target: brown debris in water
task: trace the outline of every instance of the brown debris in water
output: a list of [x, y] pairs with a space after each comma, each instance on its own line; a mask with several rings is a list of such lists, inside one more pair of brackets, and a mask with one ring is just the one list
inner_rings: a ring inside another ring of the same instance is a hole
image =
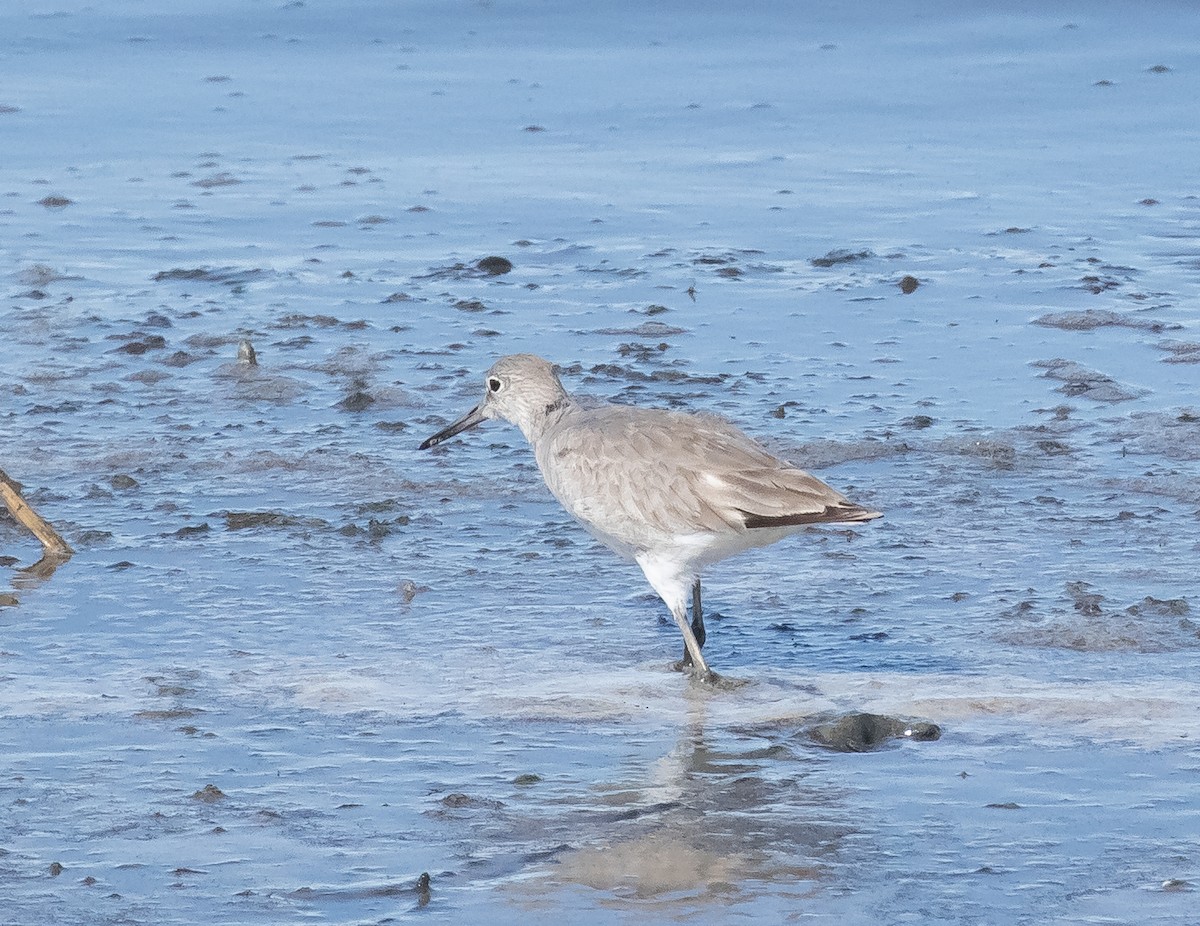
[[226, 529], [231, 531], [260, 528], [282, 528], [329, 529], [330, 523], [320, 518], [297, 516], [275, 511], [227, 511], [222, 514], [225, 521]]
[[1191, 616], [1191, 607], [1184, 598], [1163, 599], [1148, 595], [1122, 609], [1106, 604], [1106, 596], [1086, 581], [1066, 582], [1065, 592], [1071, 606], [1069, 611], [1060, 604], [1040, 607], [1036, 599], [1023, 600], [1008, 610], [1004, 616], [1014, 629], [1002, 636], [1003, 641], [1016, 645], [1064, 649], [1082, 652], [1170, 652], [1200, 647], [1200, 626]]
[[478, 270], [489, 276], [496, 276], [506, 274], [513, 270], [513, 265], [511, 261], [506, 258], [498, 256], [489, 256], [479, 260], [475, 265]]
[[414, 280], [468, 280], [501, 276], [512, 271], [514, 266], [510, 260], [501, 256], [489, 255], [470, 264], [458, 262], [445, 266], [432, 268], [425, 274], [414, 276]]
[[211, 529], [206, 521], [198, 525], [186, 526], [163, 536], [170, 536], [179, 539], [184, 539], [202, 535], [208, 533]]
[[220, 172], [198, 180], [190, 182], [192, 186], [205, 190], [241, 184], [243, 181], [227, 172]]
[[941, 728], [936, 724], [924, 721], [908, 721], [888, 716], [863, 712], [856, 712], [809, 726], [803, 733], [813, 742], [830, 750], [841, 752], [861, 752], [877, 750], [891, 744], [896, 740], [935, 741], [941, 737]]
[[1183, 364], [1200, 363], [1200, 343], [1194, 342], [1167, 341], [1156, 345], [1159, 349], [1167, 352], [1171, 355], [1165, 358], [1162, 362]]
[[504, 808], [503, 802], [492, 799], [478, 797], [461, 792], [452, 792], [441, 799], [442, 806], [451, 809], [487, 809], [492, 810]]
[[810, 262], [812, 266], [820, 268], [828, 268], [843, 264], [867, 260], [875, 257], [874, 253], [868, 249], [857, 251], [846, 249], [833, 249], [822, 257], [812, 258]]
[[41, 543], [47, 557], [64, 561], [72, 555], [74, 551], [48, 522], [43, 519], [29, 506], [20, 493], [21, 486], [0, 469], [0, 497], [16, 521], [26, 527]]
[[185, 708], [177, 708], [175, 709], [145, 710], [136, 712], [132, 715], [135, 720], [164, 721], [187, 719], [195, 716], [200, 713], [197, 709]]
[[1089, 309], [1081, 311], [1068, 311], [1046, 314], [1033, 320], [1034, 325], [1072, 331], [1089, 331], [1102, 327], [1119, 327], [1156, 332], [1182, 329], [1181, 324], [1169, 323], [1110, 310]]
[[215, 803], [226, 798], [226, 794], [213, 784], [209, 783], [201, 789], [192, 794], [190, 798], [206, 803]]
[[1061, 381], [1063, 385], [1057, 390], [1071, 397], [1082, 396], [1097, 402], [1112, 403], [1132, 400], [1147, 394], [1147, 390], [1121, 384], [1106, 374], [1087, 368], [1076, 362], [1060, 358], [1050, 360], [1034, 361], [1031, 365], [1045, 370], [1044, 377]]
[[236, 292], [240, 292], [246, 284], [272, 276], [273, 272], [260, 268], [244, 268], [232, 267], [210, 268], [200, 267], [198, 268], [175, 268], [155, 273], [151, 278], [153, 282], [195, 281], [213, 283], [231, 287]]
[[374, 405], [376, 401], [372, 395], [364, 390], [359, 389], [352, 392], [335, 404], [335, 407], [348, 412], [362, 412]]

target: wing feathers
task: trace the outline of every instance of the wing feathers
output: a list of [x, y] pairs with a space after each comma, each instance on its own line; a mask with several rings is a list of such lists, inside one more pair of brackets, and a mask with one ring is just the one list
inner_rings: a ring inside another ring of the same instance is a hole
[[609, 406], [578, 413], [569, 429], [553, 435], [539, 450], [539, 461], [548, 484], [568, 509], [583, 521], [603, 520], [606, 528], [636, 546], [647, 530], [662, 536], [688, 531], [737, 531], [827, 523], [850, 523], [879, 518], [880, 514], [855, 504], [814, 476], [777, 459], [728, 422], [714, 416], [687, 416], [669, 412]]

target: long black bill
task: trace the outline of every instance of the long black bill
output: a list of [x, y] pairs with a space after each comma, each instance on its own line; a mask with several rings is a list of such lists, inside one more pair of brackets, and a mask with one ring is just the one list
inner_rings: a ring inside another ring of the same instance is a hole
[[447, 427], [433, 435], [420, 444], [418, 449], [424, 450], [429, 449], [462, 432], [478, 426], [487, 419], [483, 413], [481, 404]]

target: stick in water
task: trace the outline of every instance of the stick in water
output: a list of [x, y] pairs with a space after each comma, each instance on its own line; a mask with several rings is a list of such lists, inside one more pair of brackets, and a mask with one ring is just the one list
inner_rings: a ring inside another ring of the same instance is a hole
[[70, 556], [74, 551], [53, 528], [34, 511], [24, 500], [18, 490], [18, 486], [4, 471], [0, 469], [0, 497], [16, 520], [30, 530], [42, 544], [46, 553], [65, 558]]

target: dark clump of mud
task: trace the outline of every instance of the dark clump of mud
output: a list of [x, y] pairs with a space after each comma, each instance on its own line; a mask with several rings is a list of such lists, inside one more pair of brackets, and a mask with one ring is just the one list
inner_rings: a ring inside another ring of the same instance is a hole
[[[780, 455], [806, 469], [822, 469], [857, 460], [875, 460], [908, 454], [914, 449], [904, 442], [871, 440], [849, 441], [837, 441], [825, 439], [795, 444], [777, 444], [774, 448]], [[957, 448], [949, 452], [963, 452]]]
[[1105, 595], [1087, 582], [1075, 581], [1066, 584], [1065, 592], [1069, 607], [1060, 602], [1044, 605], [1035, 598], [1026, 599], [1013, 606], [1003, 617], [1015, 627], [1002, 639], [1016, 645], [1065, 649], [1083, 652], [1166, 652], [1200, 647], [1200, 625], [1192, 619], [1190, 605], [1182, 598], [1162, 599], [1149, 595], [1123, 608], [1107, 605]]
[[336, 403], [336, 407], [344, 411], [353, 412], [359, 412], [364, 411], [374, 405], [376, 400], [367, 392], [363, 390], [356, 390]]
[[228, 172], [220, 172], [191, 182], [192, 186], [205, 190], [238, 185], [244, 182]]
[[636, 326], [626, 327], [608, 327], [595, 330], [594, 334], [646, 337], [655, 338], [676, 335], [685, 333], [686, 329], [660, 322], [648, 321]]
[[132, 716], [135, 720], [156, 721], [169, 721], [192, 718], [198, 715], [200, 710], [189, 708], [171, 708], [169, 709], [150, 709], [135, 712]]
[[151, 279], [155, 282], [190, 281], [213, 283], [228, 286], [237, 291], [249, 283], [269, 276], [271, 272], [260, 268], [247, 268], [226, 267], [222, 268], [176, 268], [155, 273]]
[[415, 276], [414, 280], [467, 280], [500, 276], [511, 272], [514, 266], [510, 260], [503, 257], [491, 255], [470, 264], [459, 262], [444, 266], [431, 268], [427, 273]]
[[1033, 320], [1034, 325], [1072, 331], [1088, 331], [1103, 327], [1120, 327], [1157, 332], [1181, 329], [1181, 325], [1108, 310], [1089, 309], [1082, 311], [1069, 311], [1047, 314]]
[[511, 261], [506, 258], [498, 256], [489, 256], [478, 260], [475, 266], [478, 270], [489, 276], [496, 276], [506, 274], [513, 270], [513, 265]]
[[199, 536], [209, 533], [211, 529], [207, 522], [198, 525], [182, 527], [171, 533], [163, 536], [171, 536], [180, 539], [184, 539]]
[[1146, 394], [1146, 390], [1122, 384], [1106, 374], [1089, 369], [1076, 362], [1060, 358], [1045, 361], [1036, 361], [1032, 365], [1046, 370], [1044, 377], [1059, 380], [1064, 384], [1057, 390], [1071, 397], [1083, 396], [1097, 402], [1112, 403], [1127, 401], [1138, 398]]
[[670, 346], [665, 342], [661, 342], [655, 345], [636, 343], [623, 343], [618, 345], [617, 352], [622, 358], [635, 357], [639, 362], [648, 363], [659, 359], [661, 354], [669, 350]]
[[898, 740], [934, 741], [941, 737], [941, 728], [934, 723], [922, 721], [909, 721], [878, 714], [859, 712], [814, 723], [804, 729], [801, 734], [821, 747], [840, 752], [862, 752], [880, 749]]
[[139, 356], [149, 351], [165, 349], [168, 343], [162, 336], [152, 335], [139, 340], [129, 341], [114, 349], [114, 352], [127, 353], [135, 356]]
[[271, 511], [250, 512], [228, 511], [223, 514], [226, 529], [232, 531], [259, 528], [302, 528], [329, 529], [329, 523], [320, 518], [302, 517]]
[[418, 908], [426, 906], [431, 898], [431, 876], [426, 872], [422, 872], [415, 883], [390, 883], [340, 889], [328, 889], [307, 887], [299, 888], [291, 892], [289, 896], [304, 900], [359, 900], [375, 898], [390, 898], [414, 894]]
[[[442, 808], [449, 810], [499, 810], [505, 806], [503, 802], [495, 799], [481, 797], [460, 792], [452, 792], [443, 797], [439, 802]], [[434, 810], [435, 815], [439, 812]]]
[[382, 521], [375, 519], [369, 519], [365, 527], [353, 523], [347, 524], [338, 529], [337, 533], [342, 536], [364, 538], [372, 542], [377, 542], [392, 534], [400, 527], [407, 526], [410, 522], [410, 517], [405, 514], [391, 521]]
[[193, 354], [188, 354], [186, 350], [176, 350], [174, 354], [165, 357], [160, 361], [164, 367], [172, 367], [179, 369], [190, 366], [201, 358]]
[[43, 287], [56, 282], [81, 279], [80, 277], [62, 273], [45, 264], [35, 263], [19, 273], [18, 278], [22, 284], [37, 287]]
[[195, 792], [191, 795], [192, 799], [206, 803], [214, 803], [224, 799], [226, 797], [225, 793], [216, 786], [210, 783], [203, 788]]
[[600, 364], [592, 367], [587, 371], [592, 375], [629, 382], [640, 383], [658, 382], [681, 383], [700, 385], [718, 385], [724, 382], [727, 377], [721, 374], [708, 376], [697, 374], [691, 374], [679, 369], [663, 369], [655, 370], [648, 374], [634, 367], [615, 364]]
[[812, 258], [810, 262], [812, 266], [820, 268], [828, 268], [842, 264], [851, 263], [871, 259], [876, 255], [868, 249], [857, 251], [852, 251], [848, 249], [836, 249], [830, 251], [822, 257]]
[[[1113, 439], [1137, 453], [1160, 455], [1170, 460], [1183, 461], [1200, 460], [1200, 413], [1193, 409], [1185, 408], [1174, 412], [1148, 412], [1135, 414], [1116, 422], [1112, 433]], [[1195, 485], [1195, 481], [1180, 473], [1183, 482]], [[1182, 497], [1188, 499], [1195, 498], [1194, 493], [1185, 493]]]
[[1160, 349], [1168, 352], [1171, 355], [1163, 359], [1165, 363], [1200, 363], [1200, 343], [1190, 342], [1166, 341], [1157, 345]]

